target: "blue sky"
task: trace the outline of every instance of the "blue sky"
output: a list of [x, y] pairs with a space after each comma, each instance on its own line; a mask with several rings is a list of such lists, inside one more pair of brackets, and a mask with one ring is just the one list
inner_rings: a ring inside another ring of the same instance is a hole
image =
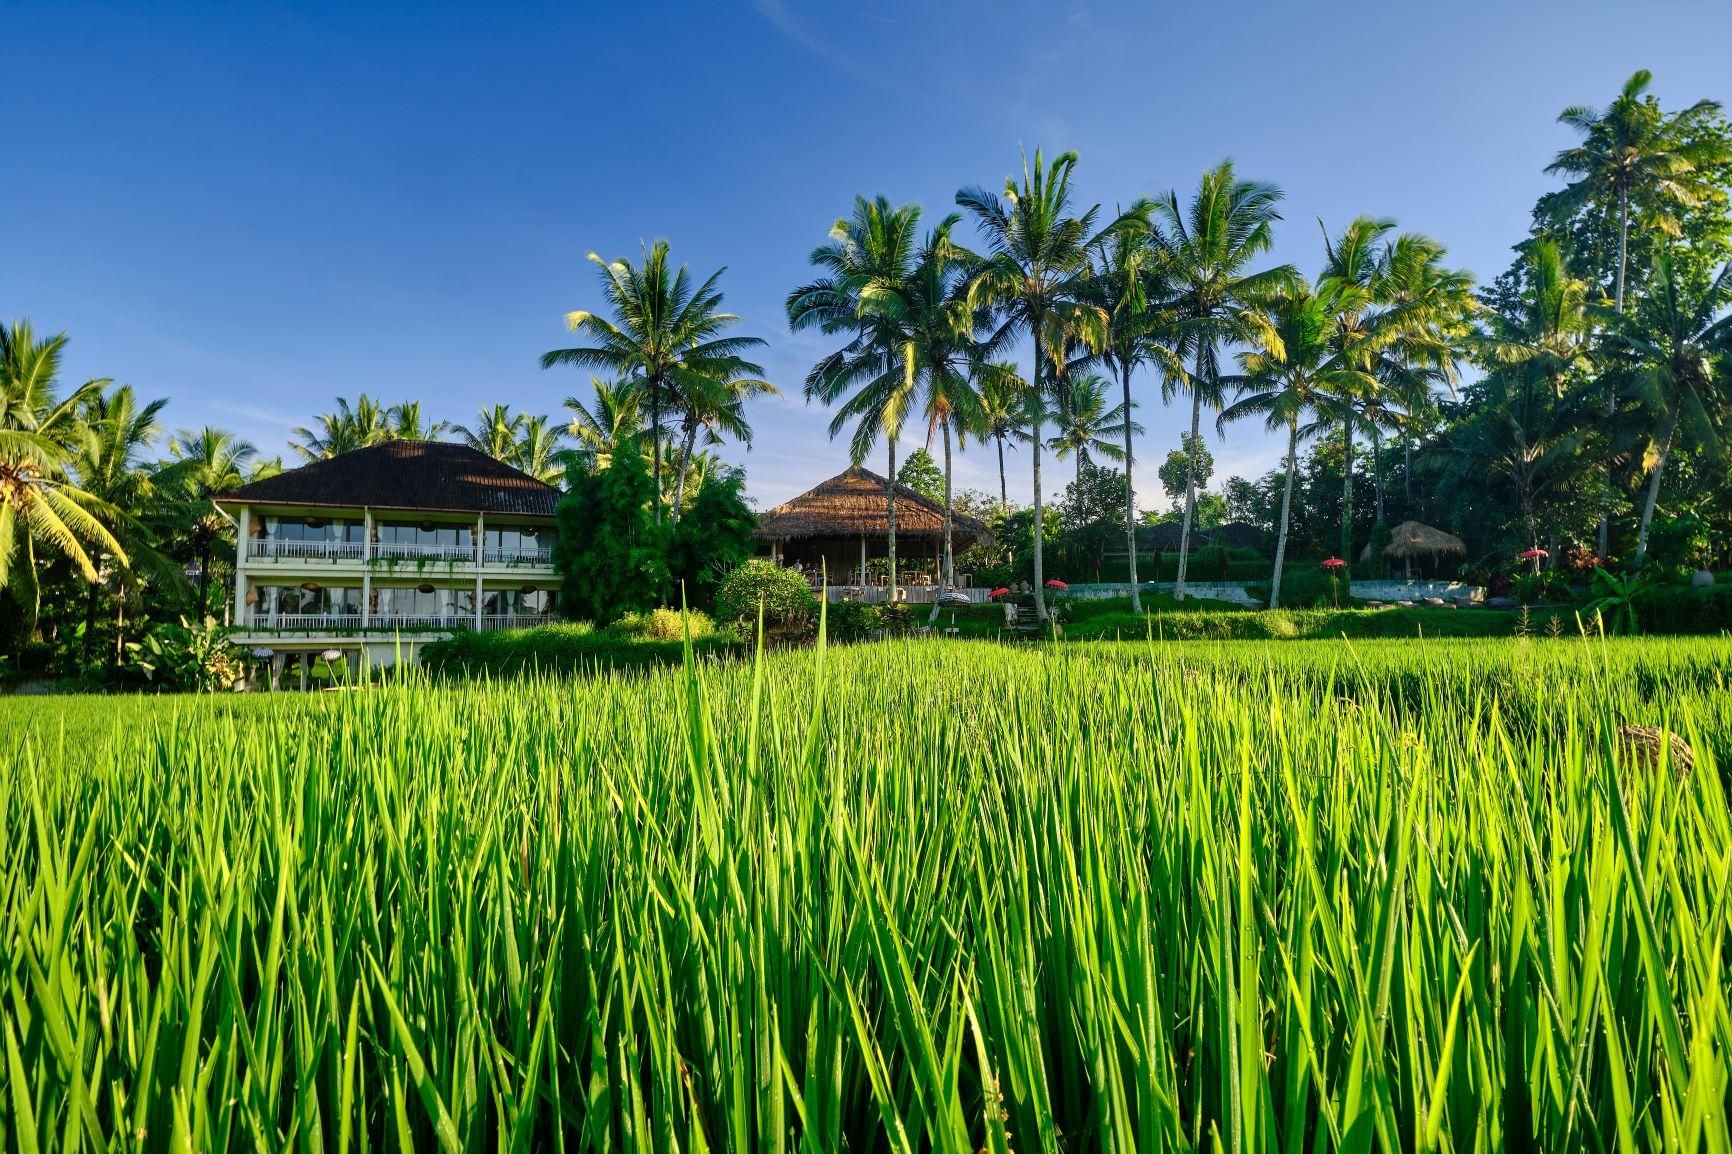
[[[1232, 155], [1245, 175], [1279, 182], [1288, 194], [1275, 257], [1313, 273], [1322, 253], [1318, 227], [1372, 212], [1441, 238], [1457, 263], [1488, 279], [1505, 266], [1535, 197], [1556, 183], [1541, 170], [1570, 134], [1553, 120], [1566, 104], [1607, 102], [1630, 71], [1646, 66], [1668, 107], [1705, 97], [1732, 101], [1732, 3], [1141, 4], [996, 3], [390, 4], [42, 4], [0, 3], [0, 215], [8, 235], [0, 266], [0, 314], [71, 334], [67, 377], [109, 376], [171, 400], [171, 426], [223, 425], [278, 453], [292, 429], [342, 396], [421, 397], [436, 416], [461, 420], [493, 401], [551, 414], [589, 379], [571, 370], [539, 370], [538, 354], [566, 342], [561, 315], [599, 302], [587, 250], [618, 257], [661, 235], [700, 274], [727, 264], [723, 286], [746, 331], [769, 339], [765, 368], [788, 395], [754, 405], [755, 448], [728, 447], [762, 506], [787, 498], [844, 466], [845, 449], [826, 440], [827, 415], [801, 401], [799, 383], [826, 340], [787, 333], [781, 300], [809, 272], [804, 258], [857, 192], [923, 203], [936, 220], [963, 185], [1001, 186], [1023, 147], [1078, 151], [1081, 195], [1108, 205], [1174, 187], [1187, 192], [1207, 164]], [[1279, 453], [1262, 431], [1245, 426], [1214, 442], [1218, 475], [1262, 471]], [[1141, 383], [1144, 461], [1175, 447], [1185, 413], [1162, 409], [1153, 379]], [[958, 463], [962, 486], [994, 487], [992, 454], [976, 450]], [[1012, 485], [1026, 493], [1026, 465], [1015, 457]], [[1151, 468], [1138, 489], [1156, 499]]]

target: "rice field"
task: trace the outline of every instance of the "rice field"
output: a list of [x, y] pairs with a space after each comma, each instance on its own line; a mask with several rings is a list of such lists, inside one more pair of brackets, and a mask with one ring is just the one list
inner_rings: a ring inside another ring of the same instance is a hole
[[1728, 1149], [1732, 836], [1720, 767], [1732, 764], [1732, 640], [1124, 643], [1015, 648], [934, 640], [812, 651], [662, 672], [265, 697], [0, 699], [0, 1150], [964, 1151]]

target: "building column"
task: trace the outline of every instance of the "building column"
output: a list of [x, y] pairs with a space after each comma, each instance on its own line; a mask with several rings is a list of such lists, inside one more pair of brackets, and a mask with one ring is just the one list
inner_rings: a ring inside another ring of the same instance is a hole
[[363, 580], [361, 606], [361, 623], [364, 631], [370, 626], [371, 612], [371, 563], [373, 556], [372, 529], [372, 519], [370, 507], [363, 509]]
[[479, 632], [482, 625], [483, 597], [484, 590], [483, 577], [485, 554], [484, 538], [485, 528], [484, 513], [477, 513], [475, 532], [475, 554], [476, 568], [474, 600], [474, 627]]
[[242, 506], [238, 512], [238, 526], [237, 555], [235, 571], [233, 619], [236, 625], [243, 625], [245, 621], [248, 580], [246, 565], [251, 523], [250, 506]]

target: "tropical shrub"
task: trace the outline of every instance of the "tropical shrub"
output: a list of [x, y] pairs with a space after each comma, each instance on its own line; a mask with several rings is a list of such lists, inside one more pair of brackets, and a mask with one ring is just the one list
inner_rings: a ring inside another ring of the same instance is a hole
[[655, 641], [680, 642], [689, 637], [694, 640], [712, 636], [717, 632], [716, 624], [709, 615], [694, 609], [684, 611], [668, 608], [658, 608], [645, 613], [628, 614], [609, 627], [609, 631], [624, 636], [635, 636]]
[[138, 642], [127, 643], [128, 665], [148, 681], [169, 689], [199, 693], [209, 693], [231, 689], [246, 672], [241, 651], [228, 640], [228, 631], [213, 617], [206, 616], [199, 624], [193, 624], [183, 617], [177, 622], [155, 624]]
[[740, 469], [725, 469], [708, 477], [672, 532], [667, 568], [676, 593], [683, 590], [684, 604], [708, 610], [714, 607], [716, 595], [729, 572], [752, 556], [756, 516], [744, 497], [745, 473]]
[[1732, 584], [1718, 583], [1704, 588], [1669, 586], [1652, 587], [1638, 592], [1633, 599], [1634, 615], [1643, 632], [1677, 634], [1725, 632], [1732, 629]]
[[817, 603], [804, 575], [766, 560], [752, 560], [739, 565], [724, 579], [716, 598], [716, 614], [719, 619], [730, 622], [756, 623], [761, 602], [765, 621], [785, 627], [802, 624], [816, 612]]
[[597, 471], [581, 460], [568, 471], [567, 491], [555, 510], [560, 532], [554, 553], [554, 565], [563, 577], [559, 603], [566, 616], [606, 624], [629, 612], [646, 610], [662, 601], [668, 586], [666, 530], [655, 524], [651, 508], [655, 489], [640, 452], [634, 450], [615, 452], [607, 468]]

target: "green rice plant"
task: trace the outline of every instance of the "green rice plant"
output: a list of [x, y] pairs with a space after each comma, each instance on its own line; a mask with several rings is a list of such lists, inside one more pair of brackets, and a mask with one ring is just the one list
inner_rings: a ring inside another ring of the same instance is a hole
[[0, 1149], [1139, 1152], [1149, 1150], [1728, 1149], [1732, 832], [1721, 773], [1732, 747], [1732, 642], [1717, 639], [1082, 642], [1018, 647], [925, 640], [710, 660], [692, 648], [674, 669], [438, 682], [412, 676], [357, 691], [198, 697], [0, 698]]

